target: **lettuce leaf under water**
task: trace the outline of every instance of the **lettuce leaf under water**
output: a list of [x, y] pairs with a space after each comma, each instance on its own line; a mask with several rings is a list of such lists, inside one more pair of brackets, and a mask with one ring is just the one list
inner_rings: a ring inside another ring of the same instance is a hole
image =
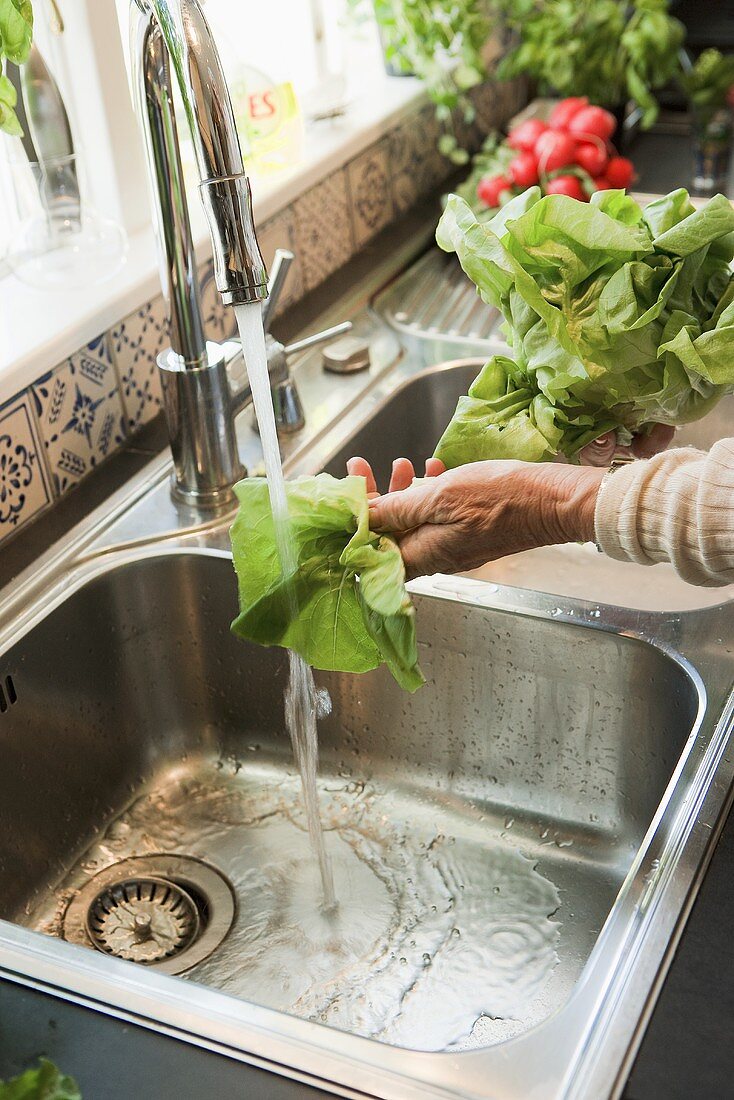
[[614, 428], [623, 441], [655, 422], [677, 425], [703, 416], [721, 396], [734, 390], [734, 207], [721, 194], [697, 210], [683, 188], [642, 208], [622, 191], [598, 191], [588, 204], [563, 196], [544, 196], [536, 186], [511, 201], [490, 221], [480, 224], [465, 201], [452, 195], [436, 232], [439, 246], [455, 253], [485, 302], [502, 310], [512, 357], [494, 356], [460, 403], [435, 452], [449, 467], [486, 458], [548, 459], [560, 453], [571, 459], [586, 443]]
[[248, 641], [291, 648], [317, 669], [361, 673], [385, 663], [401, 687], [413, 692], [425, 682], [418, 666], [414, 608], [405, 587], [405, 572], [399, 548], [391, 537], [370, 532], [368, 501], [364, 478], [351, 476], [341, 479], [323, 473], [313, 477], [301, 477], [286, 483], [290, 525], [295, 550], [296, 572], [284, 578], [279, 557], [266, 478], [246, 478], [235, 487], [240, 507], [231, 530], [233, 557], [238, 579], [240, 613], [231, 625], [234, 633]]

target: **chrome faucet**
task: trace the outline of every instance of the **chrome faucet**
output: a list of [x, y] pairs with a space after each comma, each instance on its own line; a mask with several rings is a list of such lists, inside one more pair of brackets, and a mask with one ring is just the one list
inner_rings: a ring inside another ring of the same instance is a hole
[[164, 404], [174, 462], [173, 496], [199, 508], [217, 508], [232, 502], [232, 485], [244, 474], [237, 450], [234, 422], [235, 408], [229, 386], [225, 349], [205, 340], [195, 253], [186, 198], [173, 100], [172, 72], [177, 80], [196, 155], [201, 196], [211, 232], [216, 284], [225, 304], [264, 302], [268, 295], [267, 275], [255, 233], [250, 187], [245, 171], [229, 93], [213, 37], [197, 0], [131, 0], [131, 50], [135, 95], [143, 126], [156, 214], [162, 288], [170, 310], [171, 348], [159, 355]]

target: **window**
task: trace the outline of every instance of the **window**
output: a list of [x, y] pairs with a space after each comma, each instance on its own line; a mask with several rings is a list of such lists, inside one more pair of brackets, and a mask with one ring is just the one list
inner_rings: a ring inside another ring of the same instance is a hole
[[[314, 145], [319, 133], [307, 130], [312, 121], [326, 118], [342, 109], [348, 116], [349, 104], [365, 93], [368, 73], [385, 77], [375, 27], [356, 27], [349, 18], [349, 0], [270, 0], [266, 3], [256, 3], [252, 0], [200, 0], [216, 42], [231, 93], [243, 151], [256, 195], [261, 195], [281, 170], [298, 164]], [[263, 155], [251, 155], [247, 118], [250, 99], [269, 85], [291, 85], [295, 93], [294, 120], [280, 137], [281, 145], [275, 149], [268, 145]], [[187, 126], [179, 103], [178, 110], [181, 151], [195, 234], [205, 229], [198, 191], [198, 176]], [[130, 0], [115, 0], [125, 53], [129, 67], [129, 36]], [[178, 100], [178, 91], [174, 81], [174, 97]]]
[[[388, 94], [376, 27], [362, 23], [357, 28], [348, 16], [350, 0], [268, 0], [263, 4], [250, 0], [200, 0], [213, 30], [240, 119], [259, 80], [292, 85], [300, 110], [297, 140], [288, 146], [288, 157], [247, 160], [258, 202], [272, 190], [267, 175], [278, 192], [275, 202], [284, 201], [293, 178], [313, 171], [315, 164], [337, 157], [344, 143], [360, 142], [402, 98]], [[79, 176], [86, 204], [120, 224], [130, 236], [149, 234], [151, 220], [144, 152], [130, 94], [128, 73], [129, 33], [132, 0], [33, 0], [36, 42], [60, 90], [69, 117], [80, 168]], [[27, 198], [40, 202], [20, 139], [0, 136], [0, 277], [8, 271], [3, 262], [9, 240], [28, 213]], [[186, 175], [196, 175], [186, 125], [179, 128]], [[196, 236], [204, 236], [203, 221], [192, 189], [192, 215]], [[239, 125], [244, 154], [248, 155], [246, 126]], [[284, 166], [295, 171], [276, 172]]]
[[[60, 91], [70, 123], [84, 200], [106, 217], [118, 222], [130, 233], [149, 223], [145, 186], [144, 164], [129, 96], [118, 25], [114, 17], [114, 0], [34, 0], [34, 40]], [[0, 198], [3, 216], [0, 221], [0, 259], [33, 200], [32, 179], [20, 138], [0, 136]]]

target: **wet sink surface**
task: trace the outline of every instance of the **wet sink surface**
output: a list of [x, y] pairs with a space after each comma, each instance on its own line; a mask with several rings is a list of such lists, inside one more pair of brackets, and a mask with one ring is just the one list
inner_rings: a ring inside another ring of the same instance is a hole
[[381, 672], [362, 677], [317, 673], [332, 699], [332, 713], [320, 722], [320, 784], [341, 909], [334, 919], [322, 915], [281, 706], [285, 667], [281, 652], [243, 645], [228, 633], [237, 595], [230, 560], [216, 554], [156, 554], [112, 568], [80, 587], [4, 655], [1, 672], [13, 677], [18, 701], [0, 718], [4, 753], [0, 787], [0, 917], [59, 936], [69, 900], [97, 874], [121, 860], [160, 853], [192, 856], [218, 869], [232, 885], [237, 902], [233, 928], [221, 945], [184, 975], [190, 981], [336, 1028], [418, 1051], [497, 1044], [545, 1019], [571, 995], [639, 849], [695, 721], [699, 694], [682, 666], [644, 642], [595, 629], [437, 598], [416, 596], [421, 659], [429, 684], [409, 697]]

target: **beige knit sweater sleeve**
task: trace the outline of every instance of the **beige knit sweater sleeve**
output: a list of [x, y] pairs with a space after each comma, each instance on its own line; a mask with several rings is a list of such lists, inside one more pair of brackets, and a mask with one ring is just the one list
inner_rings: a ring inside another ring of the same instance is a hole
[[716, 586], [734, 583], [734, 438], [718, 441], [708, 454], [689, 448], [663, 452], [650, 460], [634, 462], [605, 478], [597, 500], [595, 516], [596, 540], [603, 552], [614, 558], [648, 565], [669, 561], [685, 581], [701, 586]]

